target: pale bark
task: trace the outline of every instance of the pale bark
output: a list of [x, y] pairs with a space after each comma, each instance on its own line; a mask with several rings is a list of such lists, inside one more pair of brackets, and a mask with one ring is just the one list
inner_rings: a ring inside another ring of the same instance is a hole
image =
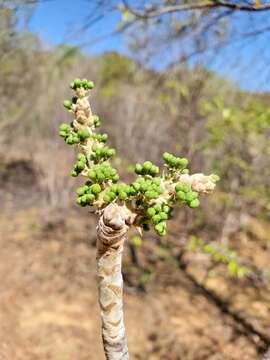
[[115, 204], [112, 204], [106, 207], [99, 220], [97, 231], [97, 269], [99, 289], [99, 299], [101, 311], [102, 329], [102, 335], [105, 354], [107, 360], [129, 360], [127, 343], [124, 324], [123, 311], [123, 282], [121, 270], [123, 246], [128, 228], [126, 215], [122, 208]]

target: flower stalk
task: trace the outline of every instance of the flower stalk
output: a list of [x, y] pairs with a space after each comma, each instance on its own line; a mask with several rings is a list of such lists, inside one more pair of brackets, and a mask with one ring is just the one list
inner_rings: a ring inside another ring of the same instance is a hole
[[217, 175], [189, 174], [188, 160], [165, 152], [163, 156], [165, 163], [161, 176], [159, 167], [149, 161], [133, 166], [137, 177], [132, 183], [128, 184], [119, 181], [118, 171], [112, 166], [110, 161], [115, 156], [116, 150], [106, 145], [109, 135], [95, 132], [100, 125], [100, 120], [98, 116], [93, 114], [89, 101], [89, 93], [94, 87], [93, 82], [83, 79], [76, 79], [70, 83], [71, 89], [75, 91], [75, 96], [70, 100], [65, 100], [63, 104], [74, 117], [70, 124], [61, 124], [59, 134], [67, 144], [77, 146], [79, 152], [71, 176], [75, 177], [82, 175], [86, 180], [84, 184], [76, 190], [77, 196], [77, 204], [84, 207], [89, 206], [93, 208], [98, 216], [97, 235], [97, 270], [99, 290], [99, 300], [101, 312], [103, 346], [107, 360], [125, 360], [129, 358], [124, 322], [123, 309], [123, 282], [121, 269], [122, 263], [122, 253], [128, 230], [132, 225], [141, 231], [149, 230], [152, 226], [159, 236], [166, 236], [167, 221], [172, 217], [174, 206], [179, 205], [186, 205], [192, 208], [197, 208], [200, 204], [199, 196], [204, 193], [209, 193], [213, 191], [219, 179]]

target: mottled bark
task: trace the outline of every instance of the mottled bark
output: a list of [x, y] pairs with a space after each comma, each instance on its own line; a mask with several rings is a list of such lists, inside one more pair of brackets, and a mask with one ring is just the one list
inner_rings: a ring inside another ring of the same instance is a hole
[[123, 311], [123, 282], [121, 270], [123, 246], [128, 228], [126, 224], [126, 214], [122, 208], [115, 204], [110, 204], [104, 211], [99, 220], [97, 231], [97, 268], [99, 288], [99, 299], [101, 311], [103, 344], [106, 357], [107, 360], [129, 360], [127, 343], [124, 324]]

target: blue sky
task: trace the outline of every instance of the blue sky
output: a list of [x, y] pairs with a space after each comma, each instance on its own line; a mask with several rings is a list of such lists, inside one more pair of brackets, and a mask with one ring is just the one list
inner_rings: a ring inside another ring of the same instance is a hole
[[[29, 25], [29, 30], [39, 35], [43, 42], [44, 46], [49, 47], [62, 43], [81, 46], [83, 51], [91, 55], [100, 53], [111, 50], [116, 50], [122, 53], [128, 53], [125, 36], [121, 34], [111, 36], [109, 35], [115, 31], [120, 20], [120, 15], [116, 12], [110, 12], [94, 24], [85, 32], [80, 32], [88, 13], [95, 18], [96, 11], [95, 10], [95, 0], [48, 0], [43, 3], [38, 5], [35, 10]], [[249, 38], [244, 42], [237, 42], [225, 48], [218, 54], [211, 54], [213, 61], [207, 61], [207, 66], [220, 74], [228, 77], [244, 89], [259, 91], [270, 91], [270, 70], [267, 65], [270, 64], [270, 32], [259, 37], [253, 38]], [[265, 14], [252, 16], [244, 14], [238, 17], [236, 21], [240, 22], [243, 31], [252, 30], [255, 25], [261, 24], [265, 23]]]

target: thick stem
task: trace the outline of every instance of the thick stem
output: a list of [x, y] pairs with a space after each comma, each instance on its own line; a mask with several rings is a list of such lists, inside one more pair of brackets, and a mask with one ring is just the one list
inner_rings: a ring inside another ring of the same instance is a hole
[[97, 231], [97, 269], [99, 289], [99, 300], [101, 311], [103, 344], [106, 357], [107, 360], [129, 360], [127, 343], [124, 324], [123, 311], [123, 282], [121, 270], [123, 246], [128, 228], [126, 224], [126, 215], [119, 206], [115, 204], [110, 204], [104, 211], [99, 220]]

